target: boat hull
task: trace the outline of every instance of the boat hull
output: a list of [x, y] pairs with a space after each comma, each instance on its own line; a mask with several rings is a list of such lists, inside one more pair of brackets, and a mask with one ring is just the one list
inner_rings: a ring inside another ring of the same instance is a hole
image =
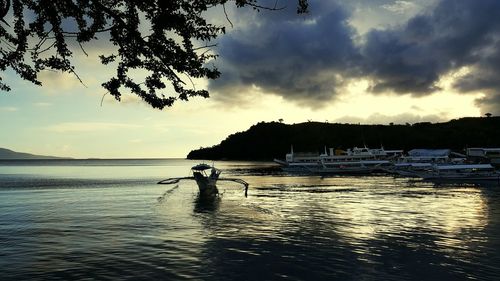
[[193, 175], [197, 184], [199, 188], [200, 195], [213, 196], [218, 194], [218, 190], [216, 186], [217, 178], [211, 178], [206, 176], [199, 172], [193, 172]]
[[500, 175], [490, 175], [492, 176], [487, 175], [481, 176], [483, 175], [479, 175], [477, 176], [423, 176], [421, 177], [425, 180], [440, 180], [447, 181], [445, 180], [452, 181], [499, 181], [500, 183]]

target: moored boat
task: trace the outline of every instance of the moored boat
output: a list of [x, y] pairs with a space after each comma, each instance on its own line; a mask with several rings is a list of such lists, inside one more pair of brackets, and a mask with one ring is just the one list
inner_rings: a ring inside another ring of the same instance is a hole
[[373, 172], [382, 170], [382, 168], [391, 164], [390, 160], [400, 156], [403, 150], [384, 150], [383, 148], [377, 149], [370, 149], [366, 147], [360, 148], [355, 147], [346, 151], [330, 149], [328, 154], [325, 147], [325, 153], [320, 154], [316, 153], [294, 153], [292, 146], [290, 153], [286, 154], [285, 160], [274, 159], [274, 162], [280, 164], [283, 171], [290, 172], [312, 174], [368, 174]]
[[498, 167], [500, 166], [500, 148], [467, 148], [466, 152], [468, 158], [474, 161], [484, 163], [489, 163]]
[[447, 165], [433, 165], [432, 168], [426, 171], [416, 172], [418, 176], [425, 180], [435, 180], [472, 182], [481, 181], [493, 181], [500, 182], [500, 173], [490, 164], [451, 164]]
[[406, 156], [401, 156], [394, 161], [391, 166], [385, 168], [385, 172], [407, 177], [418, 177], [418, 173], [429, 171], [434, 165], [447, 165], [464, 163], [466, 159], [464, 155], [453, 152], [449, 149], [413, 149], [408, 152]]

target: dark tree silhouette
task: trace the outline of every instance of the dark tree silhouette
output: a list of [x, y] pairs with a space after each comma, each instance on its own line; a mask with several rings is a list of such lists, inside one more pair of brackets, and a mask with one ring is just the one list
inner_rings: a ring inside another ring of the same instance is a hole
[[[161, 109], [172, 104], [177, 100], [187, 100], [193, 96], [209, 97], [209, 92], [204, 89], [197, 89], [189, 81], [193, 78], [216, 79], [220, 74], [215, 66], [207, 66], [206, 63], [216, 57], [210, 48], [216, 45], [212, 41], [225, 32], [225, 27], [208, 23], [203, 13], [211, 8], [231, 3], [239, 7], [249, 6], [258, 10], [263, 9], [278, 10], [282, 8], [278, 1], [266, 1], [272, 5], [267, 6], [257, 0], [108, 0], [11, 0], [0, 0], [0, 71], [12, 69], [22, 78], [40, 86], [38, 75], [40, 71], [49, 69], [72, 73], [81, 81], [72, 62], [73, 51], [78, 48], [85, 53], [84, 44], [95, 40], [107, 40], [116, 47], [115, 52], [99, 56], [102, 64], [116, 67], [116, 72], [110, 80], [102, 83], [103, 87], [119, 101], [124, 88], [137, 95], [153, 107]], [[299, 13], [306, 12], [308, 7], [307, 0], [296, 0]], [[146, 77], [140, 81], [134, 79], [132, 73], [137, 70], [147, 71]], [[6, 91], [11, 89], [0, 77], [0, 89]], [[168, 94], [168, 83], [172, 87], [176, 94]], [[13, 15], [7, 18], [9, 11]]]
[[370, 125], [309, 122], [290, 124], [275, 122], [266, 123], [262, 122], [256, 124], [245, 131], [232, 134], [218, 144], [211, 147], [202, 148], [191, 151], [188, 155], [187, 159], [197, 159], [216, 160], [220, 159], [233, 160], [264, 160], [269, 161], [275, 158], [282, 159], [289, 151], [292, 144], [295, 152], [313, 152], [322, 153], [325, 147], [330, 148], [350, 148], [356, 146], [366, 146], [376, 148], [382, 146], [387, 149], [403, 149], [407, 151], [416, 148], [446, 148], [463, 153], [465, 147], [497, 147], [500, 142], [500, 134], [492, 133], [500, 131], [500, 117], [491, 116], [490, 118], [481, 118], [467, 117], [440, 123], [421, 122], [410, 125], [395, 124], [391, 125]]

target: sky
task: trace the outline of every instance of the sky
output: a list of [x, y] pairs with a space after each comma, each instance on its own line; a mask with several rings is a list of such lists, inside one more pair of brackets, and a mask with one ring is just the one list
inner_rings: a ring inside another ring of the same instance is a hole
[[230, 22], [219, 8], [206, 13], [211, 22], [227, 26], [227, 32], [216, 40], [217, 46], [212, 50], [220, 56], [213, 62], [223, 74], [216, 81], [195, 80], [196, 87], [209, 89], [210, 99], [194, 98], [187, 102], [180, 101], [162, 111], [152, 108], [132, 95], [125, 95], [119, 103], [100, 86], [115, 70], [99, 64], [98, 55], [108, 48], [103, 41], [84, 46], [87, 53], [74, 49], [74, 62], [83, 84], [71, 74], [47, 71], [40, 73], [43, 87], [35, 86], [19, 78], [10, 70], [1, 73], [2, 80], [13, 89], [9, 92], [0, 92], [0, 147], [22, 152], [79, 158], [183, 158], [193, 149], [215, 145], [231, 134], [245, 130], [255, 123], [283, 120], [287, 124], [311, 121], [372, 124], [438, 122], [469, 116], [482, 116], [486, 113], [500, 114], [500, 19], [500, 0], [423, 0], [407, 1], [371, 0], [331, 1], [309, 0], [309, 14], [296, 15], [296, 1], [280, 0], [277, 7], [286, 7], [278, 11], [263, 11], [225, 6]]

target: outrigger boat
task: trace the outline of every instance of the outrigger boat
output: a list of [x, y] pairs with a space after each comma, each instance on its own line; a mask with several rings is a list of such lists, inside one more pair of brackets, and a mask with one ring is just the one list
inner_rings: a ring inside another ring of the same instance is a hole
[[408, 177], [419, 177], [418, 173], [429, 171], [435, 166], [442, 165], [453, 165], [465, 163], [465, 155], [453, 152], [449, 149], [413, 149], [409, 151], [407, 156], [401, 156], [394, 161], [391, 166], [384, 167], [384, 170], [388, 173]]
[[[200, 194], [205, 195], [213, 195], [218, 194], [218, 190], [216, 186], [216, 183], [221, 173], [221, 170], [210, 166], [206, 164], [199, 164], [192, 167], [191, 170], [193, 174], [195, 180], [199, 188]], [[212, 170], [208, 176], [205, 170]]]
[[466, 154], [469, 159], [474, 160], [477, 162], [484, 163], [489, 163], [495, 166], [499, 167], [500, 165], [500, 148], [467, 148]]
[[494, 169], [493, 165], [487, 164], [450, 164], [448, 165], [433, 165], [431, 169], [424, 171], [415, 172], [415, 174], [425, 180], [436, 181], [460, 181], [469, 182], [490, 181], [494, 181], [500, 183], [500, 173]]
[[[239, 183], [245, 186], [245, 197], [247, 196], [248, 188], [249, 184], [243, 180], [235, 178], [220, 178], [221, 170], [207, 164], [202, 163], [191, 167], [192, 177], [186, 177], [168, 178], [157, 183], [160, 184], [173, 184], [177, 183], [181, 180], [195, 180], [199, 188], [200, 196], [208, 197], [209, 196], [215, 196], [219, 194], [219, 192], [216, 185], [217, 181], [231, 181]], [[206, 171], [210, 170], [209, 175]]]

